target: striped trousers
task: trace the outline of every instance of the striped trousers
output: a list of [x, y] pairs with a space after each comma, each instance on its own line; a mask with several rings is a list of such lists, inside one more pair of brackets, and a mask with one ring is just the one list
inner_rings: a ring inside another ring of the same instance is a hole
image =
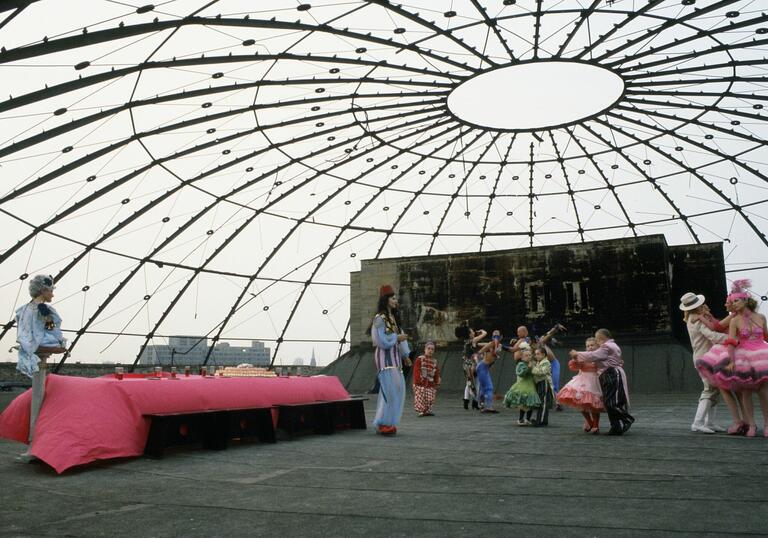
[[621, 374], [617, 368], [612, 367], [607, 369], [598, 377], [603, 395], [604, 404], [611, 426], [611, 431], [615, 433], [620, 434], [627, 430], [635, 420], [629, 413], [626, 392]]

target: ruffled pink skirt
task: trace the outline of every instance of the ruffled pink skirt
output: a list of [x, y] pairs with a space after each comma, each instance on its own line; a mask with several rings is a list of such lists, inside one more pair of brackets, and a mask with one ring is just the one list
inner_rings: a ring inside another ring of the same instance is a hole
[[756, 390], [764, 383], [768, 382], [768, 343], [761, 340], [743, 340], [734, 352], [734, 367], [731, 371], [725, 370], [730, 361], [727, 346], [716, 344], [708, 352], [695, 361], [695, 365], [699, 373], [712, 385], [725, 390]]
[[561, 388], [557, 395], [557, 401], [562, 404], [571, 407], [584, 411], [593, 412], [600, 412], [604, 411], [604, 407], [602, 394], [597, 373], [580, 371], [577, 375], [568, 382], [565, 386]]

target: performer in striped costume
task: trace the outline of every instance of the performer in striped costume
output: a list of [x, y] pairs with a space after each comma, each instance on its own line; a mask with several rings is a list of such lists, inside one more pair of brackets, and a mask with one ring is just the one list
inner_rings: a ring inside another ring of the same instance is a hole
[[433, 416], [433, 407], [440, 381], [440, 371], [434, 356], [435, 345], [432, 341], [425, 344], [424, 354], [416, 359], [413, 367], [414, 377], [413, 389], [414, 395], [414, 408], [419, 416]]

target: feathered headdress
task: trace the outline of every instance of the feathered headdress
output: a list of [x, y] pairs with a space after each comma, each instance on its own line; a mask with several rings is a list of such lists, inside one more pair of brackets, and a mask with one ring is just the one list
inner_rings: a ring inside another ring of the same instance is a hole
[[730, 294], [728, 295], [727, 300], [731, 301], [735, 299], [746, 299], [750, 297], [749, 290], [751, 287], [751, 281], [748, 279], [740, 279], [734, 281], [731, 286]]

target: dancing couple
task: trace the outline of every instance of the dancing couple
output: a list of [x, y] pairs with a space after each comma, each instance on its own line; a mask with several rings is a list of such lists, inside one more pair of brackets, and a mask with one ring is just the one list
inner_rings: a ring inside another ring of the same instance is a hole
[[[753, 395], [757, 393], [764, 419], [763, 435], [768, 438], [768, 370], [768, 344], [765, 340], [768, 330], [765, 316], [756, 312], [757, 303], [750, 295], [751, 282], [747, 280], [737, 280], [733, 284], [725, 305], [732, 315], [720, 322], [707, 315], [708, 311], [698, 312], [698, 320], [716, 331], [727, 331], [728, 337], [720, 343], [715, 343], [721, 338], [699, 328], [710, 340], [711, 348], [695, 360], [695, 365], [705, 383], [705, 393], [708, 386], [717, 388], [731, 411], [734, 423], [727, 431], [731, 434], [743, 434], [749, 437], [755, 437], [757, 429], [754, 416]], [[699, 307], [704, 306], [704, 296], [696, 296], [695, 303], [690, 296], [695, 294], [687, 294], [683, 298], [683, 304], [695, 304]], [[731, 393], [735, 394], [741, 408], [736, 405]]]
[[[516, 381], [505, 395], [504, 402], [507, 407], [518, 407], [519, 413], [518, 426], [547, 426], [549, 412], [555, 400], [556, 391], [553, 376], [554, 370], [552, 365], [556, 360], [555, 356], [548, 343], [557, 332], [566, 330], [561, 324], [556, 325], [532, 344], [526, 327], [522, 326], [517, 329], [518, 339], [510, 342], [510, 351], [520, 358], [516, 366]], [[532, 420], [532, 414], [535, 409], [536, 417]], [[559, 368], [557, 373], [559, 377]]]
[[602, 394], [603, 403], [611, 425], [608, 435], [622, 435], [628, 431], [635, 420], [629, 412], [629, 399], [626, 375], [623, 369], [623, 362], [620, 349], [607, 329], [598, 329], [595, 334], [595, 341], [597, 348], [591, 351], [579, 352], [575, 350], [570, 351], [571, 358], [581, 363], [589, 363], [595, 365]]

